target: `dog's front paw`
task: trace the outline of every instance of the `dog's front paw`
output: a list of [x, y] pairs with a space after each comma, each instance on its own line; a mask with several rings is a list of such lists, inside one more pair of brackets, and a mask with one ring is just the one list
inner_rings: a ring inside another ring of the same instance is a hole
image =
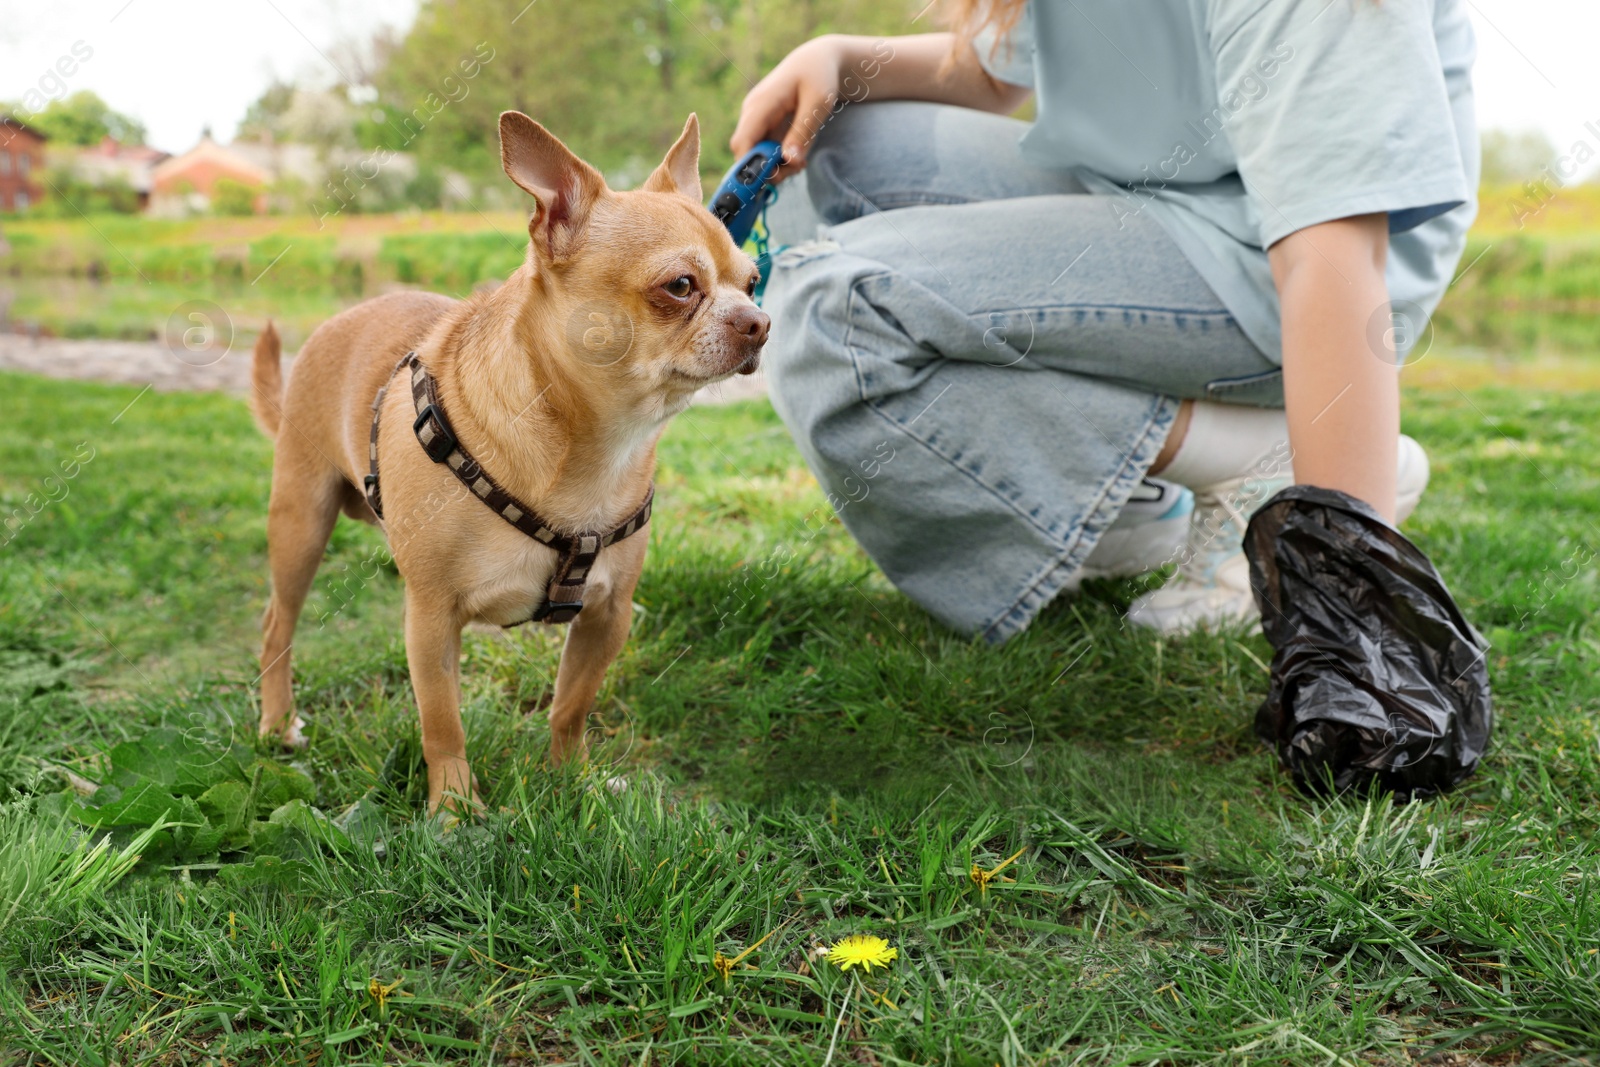
[[305, 722], [296, 714], [291, 719], [282, 732], [281, 739], [283, 746], [290, 749], [302, 749], [308, 745], [308, 739], [304, 732]]
[[476, 776], [470, 769], [465, 758], [441, 759], [428, 767], [429, 798], [427, 810], [430, 818], [440, 820], [440, 825], [447, 828], [464, 819], [475, 819], [485, 812]]

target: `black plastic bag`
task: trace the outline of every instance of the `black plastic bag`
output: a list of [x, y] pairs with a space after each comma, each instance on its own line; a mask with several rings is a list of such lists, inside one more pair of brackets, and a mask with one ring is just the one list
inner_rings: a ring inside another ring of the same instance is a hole
[[1256, 728], [1303, 790], [1318, 793], [1380, 787], [1405, 800], [1449, 789], [1470, 775], [1486, 749], [1493, 721], [1483, 638], [1465, 621], [1436, 570], [1422, 552], [1366, 504], [1339, 491], [1295, 485], [1276, 494], [1253, 516], [1244, 539], [1253, 590], [1267, 638], [1274, 648], [1269, 693], [1257, 715]]

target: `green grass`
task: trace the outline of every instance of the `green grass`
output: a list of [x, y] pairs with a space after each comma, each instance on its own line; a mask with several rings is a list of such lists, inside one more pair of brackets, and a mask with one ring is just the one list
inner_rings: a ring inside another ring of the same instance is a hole
[[[757, 404], [689, 411], [664, 439], [658, 505], [633, 638], [604, 683], [591, 772], [553, 773], [541, 764], [559, 633], [469, 634], [463, 678], [468, 744], [491, 814], [445, 834], [418, 817], [422, 783], [413, 763], [384, 759], [417, 732], [400, 639], [399, 578], [371, 571], [374, 531], [341, 522], [297, 642], [296, 676], [313, 743], [289, 762], [310, 776], [324, 812], [374, 797], [387, 815], [381, 850], [305, 847], [292, 857], [173, 870], [122, 834], [101, 847], [49, 818], [66, 764], [92, 777], [112, 746], [173, 726], [202, 749], [253, 735], [256, 624], [264, 601], [264, 513], [271, 453], [236, 400], [7, 377], [0, 435], [0, 524], [35, 492], [55, 496], [0, 553], [0, 1063], [115, 1064], [422, 1063], [821, 1064], [848, 996], [834, 1062], [879, 1064], [1591, 1062], [1600, 1052], [1600, 753], [1595, 514], [1600, 511], [1600, 394], [1434, 388], [1408, 396], [1407, 430], [1428, 444], [1435, 480], [1410, 528], [1489, 639], [1500, 726], [1481, 772], [1451, 797], [1398, 809], [1384, 800], [1307, 801], [1290, 791], [1249, 728], [1266, 683], [1264, 641], [1240, 634], [1162, 641], [1120, 623], [1139, 582], [1096, 584], [999, 650], [951, 637], [892, 590], [836, 522], [771, 411]], [[809, 951], [855, 931], [887, 937], [900, 959], [859, 986]], [[983, 892], [969, 874], [1017, 856]], [[767, 938], [723, 980], [713, 965]], [[620, 772], [633, 784], [618, 796], [603, 781]], [[45, 482], [77, 458], [75, 478]]]

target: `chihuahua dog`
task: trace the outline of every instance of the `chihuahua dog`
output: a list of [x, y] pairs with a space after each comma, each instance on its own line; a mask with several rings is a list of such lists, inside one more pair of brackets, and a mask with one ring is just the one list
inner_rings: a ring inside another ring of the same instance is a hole
[[429, 810], [464, 812], [478, 803], [459, 710], [460, 634], [469, 621], [508, 626], [534, 619], [570, 623], [548, 712], [554, 761], [583, 756], [586, 719], [603, 677], [630, 632], [633, 592], [644, 564], [656, 442], [667, 421], [707, 384], [756, 371], [770, 322], [751, 300], [757, 268], [701, 202], [698, 122], [693, 114], [658, 168], [637, 191], [613, 192], [597, 172], [526, 115], [508, 110], [499, 119], [504, 173], [534, 199], [526, 260], [502, 286], [462, 301], [424, 292], [398, 292], [366, 301], [324, 322], [307, 340], [284, 383], [278, 336], [269, 324], [254, 349], [252, 408], [263, 431], [277, 441], [267, 525], [272, 592], [263, 622], [260, 734], [294, 747], [306, 743], [293, 701], [290, 649], [297, 621], [339, 512], [380, 525], [405, 584], [404, 637], [429, 779]]

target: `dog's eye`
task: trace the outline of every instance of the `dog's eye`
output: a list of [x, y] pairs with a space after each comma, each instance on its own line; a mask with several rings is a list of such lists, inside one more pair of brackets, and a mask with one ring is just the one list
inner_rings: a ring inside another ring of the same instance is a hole
[[755, 290], [760, 277], [759, 273], [749, 279], [745, 288], [746, 295], [754, 296]]
[[694, 282], [690, 276], [685, 275], [674, 279], [662, 287], [667, 294], [676, 299], [686, 299], [694, 290]]

